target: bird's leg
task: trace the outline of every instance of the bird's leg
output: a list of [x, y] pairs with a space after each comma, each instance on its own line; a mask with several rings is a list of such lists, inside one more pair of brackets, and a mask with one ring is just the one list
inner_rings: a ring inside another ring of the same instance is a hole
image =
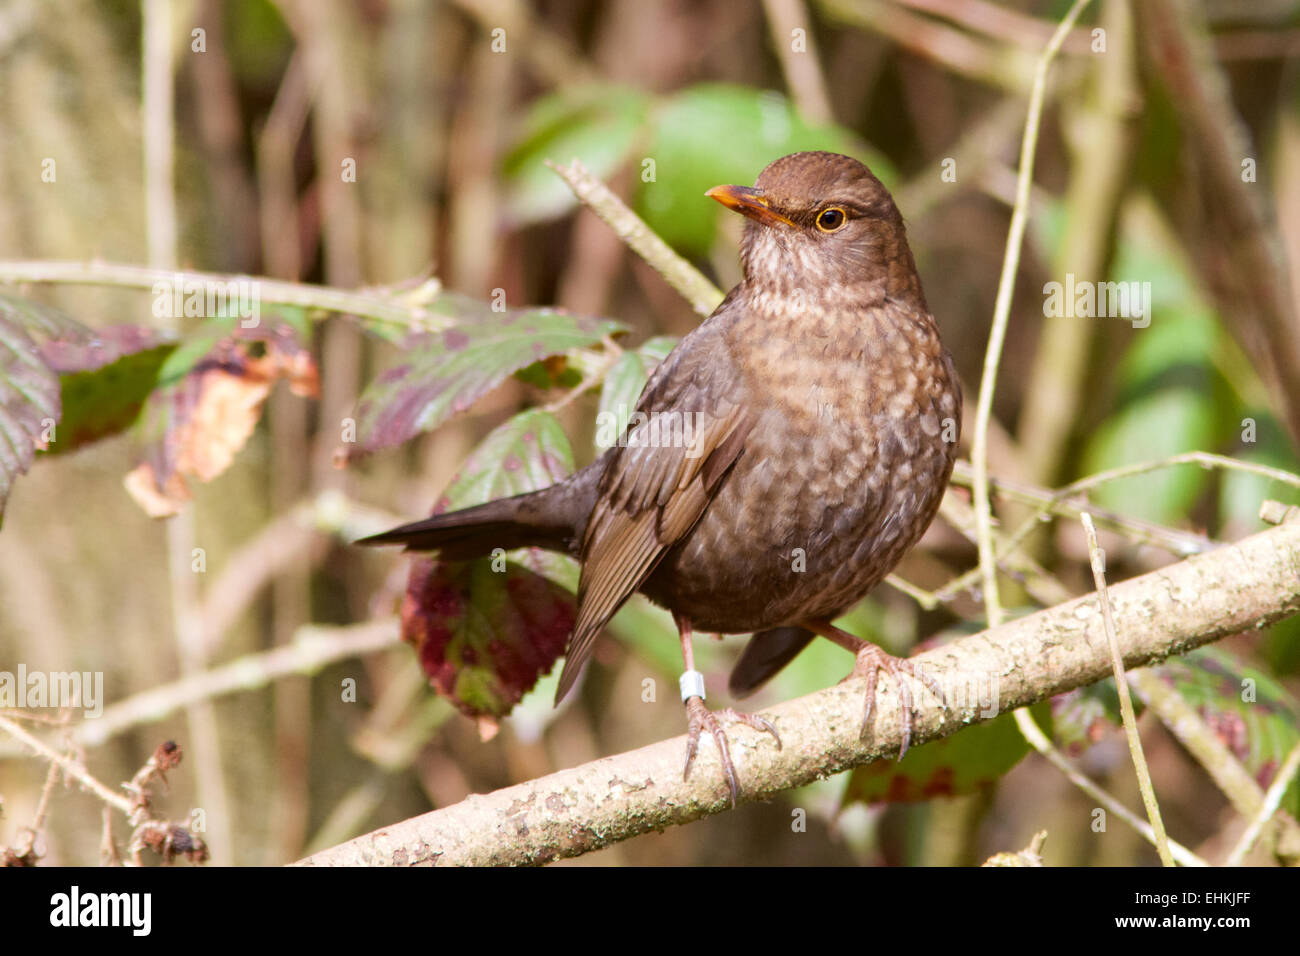
[[900, 760], [907, 751], [910, 743], [913, 719], [913, 705], [911, 691], [907, 682], [901, 676], [906, 674], [925, 684], [946, 707], [946, 700], [942, 685], [933, 677], [908, 659], [893, 656], [871, 643], [846, 632], [825, 620], [805, 622], [804, 626], [855, 654], [855, 663], [852, 671], [844, 680], [860, 677], [866, 680], [865, 701], [862, 730], [865, 734], [874, 703], [879, 670], [887, 671], [898, 685], [901, 708], [902, 737], [899, 755]]
[[738, 712], [730, 708], [712, 712], [704, 704], [705, 693], [703, 675], [695, 669], [692, 641], [692, 627], [688, 619], [674, 614], [680, 637], [685, 668], [679, 683], [688, 718], [688, 736], [687, 757], [682, 779], [688, 779], [693, 761], [696, 755], [701, 734], [707, 728], [718, 747], [720, 761], [729, 790], [732, 807], [736, 805], [738, 793], [737, 779], [722, 721], [738, 722], [773, 735], [779, 750], [781, 746], [780, 737], [772, 724], [763, 717]]

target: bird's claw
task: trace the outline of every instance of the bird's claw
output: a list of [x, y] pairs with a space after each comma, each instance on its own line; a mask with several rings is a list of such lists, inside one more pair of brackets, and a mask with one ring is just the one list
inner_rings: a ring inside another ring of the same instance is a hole
[[861, 733], [865, 735], [874, 703], [879, 671], [883, 670], [889, 673], [898, 687], [900, 700], [901, 743], [898, 760], [903, 758], [909, 748], [913, 723], [913, 701], [910, 687], [901, 675], [906, 674], [926, 685], [946, 708], [946, 696], [940, 682], [909, 659], [896, 657], [871, 644], [866, 644], [857, 651], [853, 671], [844, 679], [862, 678], [866, 681], [864, 710]]
[[780, 750], [782, 745], [779, 735], [771, 722], [761, 716], [737, 712], [729, 708], [711, 712], [701, 698], [692, 696], [685, 702], [688, 718], [688, 733], [687, 756], [682, 779], [687, 780], [697, 752], [701, 733], [707, 728], [719, 750], [719, 758], [729, 790], [731, 806], [735, 807], [739, 792], [736, 772], [730, 756], [728, 743], [722, 724], [723, 720], [744, 724], [756, 730], [771, 734]]

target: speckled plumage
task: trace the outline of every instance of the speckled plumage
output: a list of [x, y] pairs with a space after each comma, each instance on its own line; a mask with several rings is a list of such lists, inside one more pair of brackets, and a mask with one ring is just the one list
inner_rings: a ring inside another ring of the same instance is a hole
[[[829, 622], [864, 596], [891, 570], [931, 523], [952, 470], [961, 413], [960, 385], [925, 300], [898, 211], [884, 186], [857, 160], [828, 153], [800, 153], [778, 159], [763, 171], [754, 188], [720, 186], [709, 195], [749, 217], [742, 246], [743, 282], [656, 368], [637, 405], [642, 413], [689, 413], [698, 426], [693, 448], [646, 444], [646, 424], [585, 469], [553, 488], [404, 526], [375, 539], [460, 557], [527, 543], [569, 551], [582, 559], [578, 616], [556, 699], [569, 691], [600, 630], [636, 589], [672, 611], [684, 628], [684, 647], [689, 649], [689, 627], [728, 634], [794, 627], [828, 634]], [[764, 657], [738, 685], [750, 690], [783, 662], [777, 653]], [[844, 211], [844, 223], [828, 232], [818, 218], [832, 206]], [[797, 651], [809, 634], [783, 646]]]

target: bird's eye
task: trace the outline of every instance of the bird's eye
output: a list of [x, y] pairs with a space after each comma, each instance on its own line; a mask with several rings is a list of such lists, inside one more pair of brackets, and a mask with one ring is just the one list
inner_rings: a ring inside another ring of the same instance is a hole
[[816, 219], [816, 225], [819, 230], [828, 233], [838, 230], [847, 222], [847, 216], [843, 208], [836, 206], [832, 206], [824, 209], [819, 213]]

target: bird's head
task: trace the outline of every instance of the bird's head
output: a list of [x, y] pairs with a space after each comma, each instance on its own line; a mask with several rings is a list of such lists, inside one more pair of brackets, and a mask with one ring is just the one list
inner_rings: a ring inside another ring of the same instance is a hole
[[748, 218], [740, 255], [747, 280], [768, 286], [775, 292], [811, 283], [829, 292], [862, 285], [894, 299], [921, 295], [901, 216], [889, 192], [862, 162], [847, 156], [825, 152], [803, 152], [787, 155], [766, 166], [753, 187], [727, 185], [714, 187], [705, 194]]

